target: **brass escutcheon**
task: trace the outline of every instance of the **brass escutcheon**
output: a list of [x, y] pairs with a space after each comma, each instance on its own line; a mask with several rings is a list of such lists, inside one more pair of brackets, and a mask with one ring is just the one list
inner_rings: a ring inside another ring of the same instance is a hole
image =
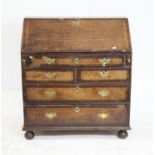
[[72, 19], [72, 24], [79, 25], [80, 23], [80, 19], [74, 19], [73, 21]]
[[79, 86], [78, 88], [77, 86], [75, 89], [75, 92], [79, 92], [80, 90]]
[[75, 66], [76, 65], [79, 64], [79, 58], [75, 58], [74, 61]]
[[75, 112], [79, 112], [80, 110], [80, 108], [79, 107], [75, 107]]

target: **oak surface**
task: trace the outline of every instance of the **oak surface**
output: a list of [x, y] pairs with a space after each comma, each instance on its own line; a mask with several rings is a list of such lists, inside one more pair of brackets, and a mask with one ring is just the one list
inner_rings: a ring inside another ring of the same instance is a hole
[[77, 19], [45, 19], [25, 18], [24, 22], [21, 53], [22, 73], [23, 96], [24, 116], [24, 125], [23, 130], [27, 131], [25, 135], [26, 139], [32, 139], [34, 136], [36, 131], [52, 131], [53, 133], [59, 131], [71, 133], [73, 131], [86, 132], [93, 131], [97, 133], [100, 131], [113, 131], [117, 132], [119, 137], [124, 138], [128, 136], [126, 130], [130, 129], [130, 103], [131, 91], [132, 51], [128, 23], [128, 19], [124, 18]]
[[[88, 87], [86, 88], [80, 87], [79, 86], [77, 91], [77, 87], [70, 88], [66, 87], [61, 88], [61, 87], [59, 88], [26, 88], [27, 96], [27, 100], [34, 101], [39, 101], [37, 100], [44, 101], [74, 101], [76, 100], [81, 101], [85, 100], [96, 101], [102, 101], [106, 100], [111, 101], [123, 101], [127, 100], [127, 87]], [[101, 96], [100, 92], [105, 92], [109, 93], [104, 95], [106, 96]], [[50, 97], [50, 93], [54, 93], [54, 95]]]
[[71, 52], [78, 51], [85, 51], [94, 52], [103, 51], [101, 52], [108, 51], [112, 51], [119, 50], [123, 52], [129, 51], [131, 49], [128, 28], [128, 23], [127, 19], [70, 19], [30, 19], [26, 18], [24, 24], [23, 42], [22, 51], [24, 52], [28, 51], [35, 52], [39, 51], [42, 52], [50, 51], [48, 52], [56, 52], [60, 51], [64, 52], [71, 51]]
[[[80, 112], [76, 112], [75, 109], [76, 107], [59, 107], [61, 108], [57, 107], [49, 108], [51, 107], [35, 108], [26, 108], [27, 124], [31, 126], [31, 125], [50, 126], [54, 125], [55, 126], [64, 126], [68, 125], [77, 126], [90, 126], [95, 125], [93, 126], [102, 125], [125, 125], [123, 124], [127, 125], [127, 110], [125, 106], [121, 106], [119, 107], [99, 107], [101, 108], [93, 107], [94, 108], [78, 107]], [[53, 117], [50, 117], [50, 114], [53, 114]]]

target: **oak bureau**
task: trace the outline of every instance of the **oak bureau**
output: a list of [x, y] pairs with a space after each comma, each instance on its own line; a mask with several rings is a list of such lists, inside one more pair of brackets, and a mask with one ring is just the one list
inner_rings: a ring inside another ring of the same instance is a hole
[[52, 19], [26, 18], [24, 21], [21, 52], [22, 70], [23, 97], [24, 113], [24, 125], [23, 130], [27, 131], [24, 136], [28, 139], [32, 139], [37, 131], [49, 131], [52, 133], [95, 133], [114, 132], [121, 138], [127, 138], [127, 130], [131, 128], [129, 123], [130, 115], [130, 103], [131, 81], [131, 53], [132, 51], [128, 24], [128, 20], [124, 18], [83, 19]]

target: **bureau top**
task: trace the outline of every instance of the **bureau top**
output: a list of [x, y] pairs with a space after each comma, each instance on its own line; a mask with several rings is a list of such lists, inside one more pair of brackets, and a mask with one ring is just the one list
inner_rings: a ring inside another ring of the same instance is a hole
[[128, 20], [125, 18], [113, 18], [91, 19], [52, 19], [26, 18], [24, 21], [23, 35], [22, 48], [22, 52], [60, 52], [112, 52], [116, 51], [123, 52], [130, 52], [131, 50], [130, 33], [129, 35]]

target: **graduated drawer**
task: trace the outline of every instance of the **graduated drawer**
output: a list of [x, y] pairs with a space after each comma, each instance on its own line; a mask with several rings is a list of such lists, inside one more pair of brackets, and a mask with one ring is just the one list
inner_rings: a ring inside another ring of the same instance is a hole
[[105, 107], [30, 107], [26, 108], [26, 125], [29, 126], [38, 126], [36, 125], [43, 126], [91, 126], [109, 125], [111, 126], [116, 125], [120, 126], [127, 125], [128, 121], [128, 111], [126, 107], [122, 105], [121, 106]]
[[101, 56], [86, 56], [88, 57], [80, 56], [67, 56], [67, 58], [64, 54], [62, 57], [48, 56], [33, 56], [23, 57], [23, 61], [28, 65], [33, 66], [40, 66], [44, 65], [53, 66], [104, 66], [102, 67], [109, 66], [123, 66], [124, 64], [124, 57], [122, 56], [107, 56], [109, 57]]
[[45, 70], [46, 71], [42, 70], [31, 70], [29, 71], [25, 71], [25, 80], [28, 81], [51, 81], [58, 82], [73, 81], [74, 79], [74, 71], [70, 70], [47, 70], [49, 71]]
[[129, 71], [127, 70], [105, 70], [98, 69], [94, 70], [81, 70], [79, 71], [80, 77], [80, 81], [124, 81], [129, 79]]
[[120, 86], [108, 87], [110, 86], [104, 87], [98, 87], [94, 86], [94, 87], [89, 86], [85, 87], [70, 87], [64, 86], [66, 87], [61, 87], [43, 88], [27, 87], [26, 90], [26, 99], [29, 101], [126, 101], [128, 98], [128, 88], [125, 86]]

